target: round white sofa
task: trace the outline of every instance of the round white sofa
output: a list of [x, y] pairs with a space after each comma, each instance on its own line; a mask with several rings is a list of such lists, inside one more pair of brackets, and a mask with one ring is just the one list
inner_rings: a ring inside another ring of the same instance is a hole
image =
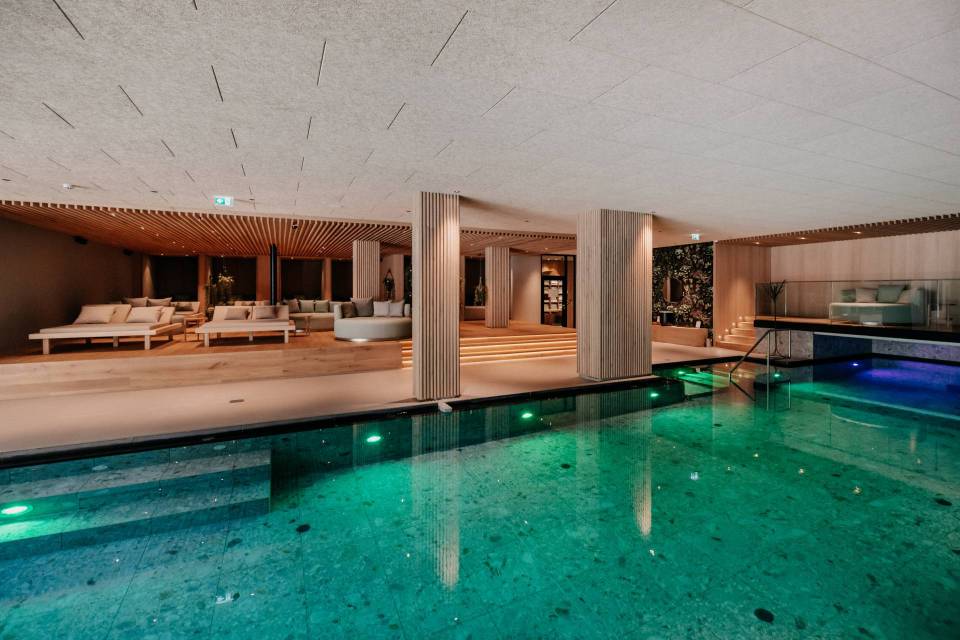
[[405, 305], [404, 317], [377, 316], [355, 317], [344, 318], [339, 304], [334, 309], [334, 335], [336, 339], [361, 342], [374, 341], [384, 341], [408, 339], [412, 336], [412, 320], [409, 309], [410, 305]]

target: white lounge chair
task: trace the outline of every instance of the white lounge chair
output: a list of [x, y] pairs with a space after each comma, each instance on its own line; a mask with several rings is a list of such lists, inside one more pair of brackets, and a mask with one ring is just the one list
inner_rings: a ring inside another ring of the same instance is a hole
[[295, 330], [294, 322], [289, 318], [289, 307], [285, 305], [263, 305], [259, 306], [215, 306], [212, 319], [195, 330], [204, 336], [204, 345], [209, 347], [211, 334], [215, 334], [219, 337], [222, 333], [247, 333], [251, 342], [255, 333], [270, 332], [282, 332], [284, 337], [284, 343], [289, 343], [289, 333]]
[[54, 340], [63, 339], [85, 339], [88, 344], [95, 338], [112, 338], [113, 348], [119, 347], [119, 338], [128, 337], [143, 338], [145, 350], [150, 350], [152, 338], [165, 335], [172, 341], [172, 334], [181, 328], [181, 324], [172, 322], [174, 307], [146, 307], [145, 309], [160, 309], [156, 319], [140, 319], [142, 314], [155, 313], [139, 311], [133, 315], [130, 304], [106, 304], [102, 305], [84, 305], [76, 321], [71, 324], [41, 329], [40, 331], [29, 335], [29, 339], [42, 341], [43, 354], [48, 355], [51, 351], [51, 345]]

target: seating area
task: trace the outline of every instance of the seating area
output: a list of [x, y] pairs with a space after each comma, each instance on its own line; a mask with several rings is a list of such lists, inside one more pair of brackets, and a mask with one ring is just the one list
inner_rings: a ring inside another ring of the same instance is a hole
[[412, 329], [411, 306], [402, 302], [386, 302], [374, 301], [370, 298], [362, 299], [352, 298], [351, 302], [339, 304], [334, 307], [334, 334], [336, 339], [358, 342], [402, 340], [411, 337]]
[[203, 336], [205, 346], [210, 347], [210, 338], [213, 334], [219, 338], [224, 334], [231, 334], [242, 333], [247, 334], [251, 343], [257, 334], [282, 332], [284, 343], [289, 343], [289, 333], [295, 330], [295, 326], [289, 315], [289, 305], [267, 305], [248, 305], [218, 306], [214, 308], [212, 319], [197, 328], [197, 333]]
[[149, 350], [153, 339], [160, 336], [165, 336], [171, 341], [175, 332], [182, 331], [183, 325], [174, 321], [175, 307], [166, 305], [154, 305], [148, 306], [145, 302], [142, 306], [130, 304], [96, 304], [84, 305], [76, 319], [71, 324], [45, 328], [29, 335], [29, 339], [41, 341], [44, 355], [50, 355], [54, 340], [83, 338], [89, 343], [96, 338], [111, 338], [114, 349], [118, 347], [120, 338], [143, 338], [144, 350]]
[[869, 325], [923, 325], [926, 320], [927, 295], [923, 289], [912, 287], [906, 284], [882, 284], [876, 287], [860, 287], [841, 290], [841, 301], [830, 303], [828, 316], [831, 322], [844, 322]]

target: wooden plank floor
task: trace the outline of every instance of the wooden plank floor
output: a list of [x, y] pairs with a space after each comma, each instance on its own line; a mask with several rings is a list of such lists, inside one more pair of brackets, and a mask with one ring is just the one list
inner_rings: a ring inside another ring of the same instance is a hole
[[[20, 353], [0, 356], [0, 400], [107, 391], [116, 391], [214, 384], [249, 380], [308, 377], [381, 370], [398, 369], [402, 366], [402, 341], [358, 343], [334, 340], [332, 331], [314, 332], [309, 335], [292, 336], [288, 344], [284, 344], [281, 335], [259, 335], [251, 343], [246, 335], [236, 335], [213, 341], [211, 348], [204, 347], [192, 331], [186, 335], [177, 335], [170, 341], [160, 340], [147, 352], [139, 339], [122, 340], [115, 350], [110, 340], [94, 340], [89, 346], [81, 339], [56, 343], [52, 354], [44, 356], [36, 344], [29, 345]], [[461, 323], [461, 334], [473, 338], [556, 334], [576, 335], [574, 330], [532, 324], [516, 323], [505, 329], [488, 329], [481, 323]]]

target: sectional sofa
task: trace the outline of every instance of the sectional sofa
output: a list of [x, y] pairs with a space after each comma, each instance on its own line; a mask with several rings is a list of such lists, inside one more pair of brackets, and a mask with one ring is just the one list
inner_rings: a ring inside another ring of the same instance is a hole
[[411, 306], [402, 302], [375, 302], [368, 298], [363, 299], [352, 298], [350, 302], [338, 304], [334, 308], [334, 334], [336, 339], [358, 342], [399, 340], [410, 338], [412, 334]]
[[926, 325], [927, 305], [925, 289], [912, 287], [906, 284], [883, 284], [876, 287], [860, 287], [841, 290], [841, 301], [829, 303], [829, 321], [834, 322], [848, 322], [858, 324], [881, 325]]
[[294, 299], [283, 302], [290, 307], [290, 317], [298, 330], [315, 331], [328, 331], [334, 329], [334, 307], [341, 304], [327, 300], [308, 300]]

